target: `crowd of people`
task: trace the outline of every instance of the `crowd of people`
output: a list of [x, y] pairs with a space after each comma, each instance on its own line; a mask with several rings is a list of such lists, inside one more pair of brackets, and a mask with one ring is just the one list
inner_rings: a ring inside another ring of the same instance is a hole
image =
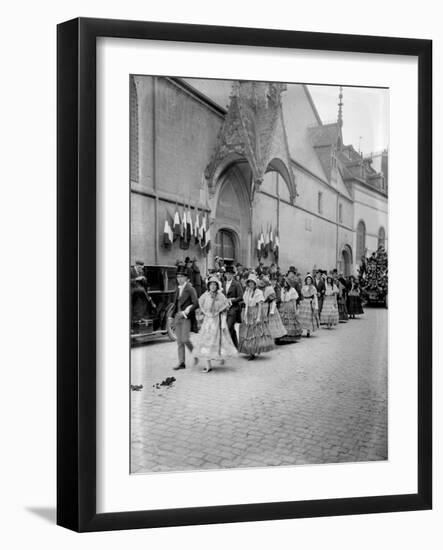
[[388, 293], [388, 255], [383, 245], [380, 245], [377, 251], [372, 253], [368, 258], [362, 256], [359, 271], [359, 280], [363, 291], [368, 294], [371, 293], [377, 295], [381, 299], [386, 297]]
[[[267, 266], [260, 262], [254, 269], [246, 268], [240, 264], [226, 263], [216, 256], [213, 268], [204, 277], [201, 273], [196, 258], [177, 263], [177, 276], [178, 286], [174, 300], [172, 315], [174, 320], [178, 351], [178, 364], [174, 370], [186, 369], [185, 348], [191, 353], [193, 364], [204, 362], [203, 372], [211, 372], [214, 361], [224, 362], [227, 358], [242, 354], [253, 361], [258, 355], [271, 351], [275, 346], [296, 343], [304, 333], [308, 337], [322, 326], [328, 329], [363, 313], [359, 281], [353, 276], [347, 277], [335, 270], [314, 269], [303, 276], [294, 265], [284, 272], [275, 264]], [[191, 329], [198, 333], [194, 345], [190, 340]]]

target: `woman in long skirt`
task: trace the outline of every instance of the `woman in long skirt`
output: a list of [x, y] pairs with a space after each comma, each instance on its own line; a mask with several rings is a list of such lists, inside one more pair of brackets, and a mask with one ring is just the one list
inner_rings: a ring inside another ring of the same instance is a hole
[[287, 335], [280, 339], [278, 343], [285, 343], [296, 342], [300, 337], [302, 335], [303, 329], [300, 324], [297, 312], [297, 301], [299, 297], [296, 290], [288, 279], [284, 279], [281, 294], [280, 313], [283, 324], [287, 332]]
[[299, 307], [299, 319], [302, 329], [307, 330], [307, 337], [310, 337], [310, 334], [319, 328], [317, 291], [313, 283], [313, 279], [311, 275], [307, 275], [304, 280], [304, 284], [302, 288], [302, 300]]
[[326, 279], [325, 288], [322, 311], [321, 312], [321, 323], [326, 325], [328, 329], [338, 324], [339, 318], [337, 303], [337, 296], [339, 291], [332, 278], [329, 275]]
[[264, 284], [264, 288], [263, 292], [264, 296], [264, 311], [272, 338], [275, 340], [285, 336], [287, 334], [287, 330], [283, 324], [277, 307], [276, 294], [274, 288], [267, 277], [263, 277], [262, 281]]
[[350, 278], [351, 284], [350, 289], [348, 295], [348, 312], [351, 319], [355, 319], [355, 315], [359, 315], [364, 313], [362, 306], [359, 286], [354, 277], [353, 276]]
[[203, 315], [203, 320], [194, 349], [194, 356], [196, 360], [201, 359], [205, 359], [206, 365], [202, 372], [210, 372], [212, 369], [212, 360], [224, 361], [227, 357], [232, 357], [238, 354], [236, 349], [233, 343], [228, 329], [226, 319], [226, 312], [229, 306], [228, 300], [222, 292], [219, 280], [215, 277], [211, 277], [208, 281], [208, 290], [200, 296], [199, 301], [200, 310]]
[[346, 302], [347, 304], [347, 289], [345, 285], [346, 281], [341, 277], [337, 280], [337, 284], [339, 291], [339, 295], [338, 293], [337, 298], [339, 317], [339, 322], [348, 322], [348, 312]]
[[243, 298], [245, 306], [239, 331], [239, 352], [246, 354], [249, 360], [255, 359], [256, 356], [263, 352], [270, 351], [275, 347], [263, 309], [264, 298], [263, 293], [258, 287], [258, 282], [257, 278], [254, 274], [250, 274], [247, 280], [247, 286]]

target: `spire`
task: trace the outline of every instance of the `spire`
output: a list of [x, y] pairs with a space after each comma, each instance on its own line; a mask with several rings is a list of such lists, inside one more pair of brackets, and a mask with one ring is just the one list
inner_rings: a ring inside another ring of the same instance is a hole
[[343, 96], [343, 88], [344, 87], [340, 86], [339, 91], [339, 99], [338, 108], [339, 106], [338, 113], [338, 117], [337, 121], [340, 128], [343, 126], [342, 110], [343, 104], [343, 100], [342, 102]]

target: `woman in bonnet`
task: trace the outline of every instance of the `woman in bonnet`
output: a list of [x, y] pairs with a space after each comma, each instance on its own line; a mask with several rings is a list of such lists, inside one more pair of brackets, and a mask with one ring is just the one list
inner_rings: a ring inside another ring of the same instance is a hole
[[323, 305], [321, 313], [321, 323], [326, 325], [328, 329], [338, 324], [339, 320], [339, 315], [337, 301], [337, 295], [339, 294], [339, 290], [331, 276], [326, 277]]
[[317, 291], [314, 285], [312, 276], [309, 273], [304, 280], [304, 284], [301, 290], [302, 298], [299, 308], [299, 321], [303, 329], [307, 330], [307, 337], [319, 327]]
[[239, 351], [247, 355], [249, 360], [253, 359], [262, 352], [271, 351], [274, 347], [274, 342], [269, 329], [264, 309], [264, 297], [263, 293], [258, 287], [258, 282], [257, 278], [253, 273], [248, 276], [246, 289], [243, 296], [245, 307], [239, 333]]
[[277, 340], [287, 335], [287, 331], [282, 322], [277, 305], [276, 292], [268, 277], [262, 277], [264, 301], [265, 320], [267, 319], [268, 324], [271, 335], [274, 340]]
[[199, 301], [200, 310], [203, 315], [203, 322], [197, 338], [197, 343], [194, 348], [194, 355], [197, 360], [201, 358], [206, 360], [206, 365], [202, 372], [210, 372], [212, 369], [212, 360], [223, 360], [228, 357], [232, 357], [238, 354], [230, 336], [226, 320], [226, 312], [229, 306], [228, 300], [221, 291], [221, 282], [214, 276], [207, 281], [207, 291], [200, 296]]
[[285, 278], [283, 282], [281, 293], [280, 312], [282, 321], [287, 333], [280, 341], [280, 343], [287, 343], [296, 342], [300, 337], [303, 331], [303, 330], [299, 322], [297, 310], [297, 301], [299, 297], [297, 291], [292, 285], [289, 279]]

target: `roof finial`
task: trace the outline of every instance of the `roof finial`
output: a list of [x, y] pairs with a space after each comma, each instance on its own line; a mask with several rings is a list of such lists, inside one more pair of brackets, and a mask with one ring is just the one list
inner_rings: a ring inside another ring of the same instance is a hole
[[342, 110], [343, 104], [343, 100], [342, 102], [343, 96], [343, 88], [341, 85], [339, 88], [339, 101], [338, 106], [339, 108], [338, 113], [338, 117], [337, 121], [340, 128], [343, 126]]

